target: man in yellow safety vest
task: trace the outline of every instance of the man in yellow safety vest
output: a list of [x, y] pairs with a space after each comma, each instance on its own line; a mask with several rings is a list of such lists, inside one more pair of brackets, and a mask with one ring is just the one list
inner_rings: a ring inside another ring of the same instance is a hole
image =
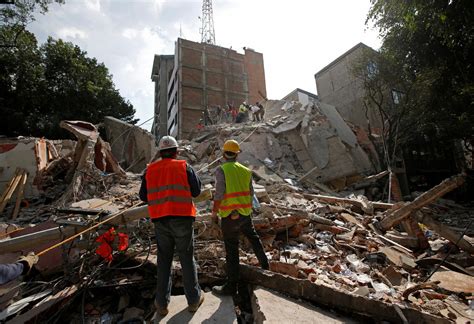
[[236, 294], [239, 277], [239, 234], [242, 233], [248, 238], [259, 261], [262, 269], [269, 269], [269, 263], [261, 242], [259, 237], [255, 230], [251, 219], [252, 209], [252, 199], [254, 192], [252, 182], [252, 172], [246, 167], [236, 161], [237, 155], [241, 152], [239, 144], [234, 140], [228, 140], [224, 143], [223, 150], [223, 156], [225, 161], [216, 171], [216, 188], [212, 218], [216, 223], [220, 217], [226, 253], [227, 281], [223, 286], [213, 287], [213, 291], [217, 294], [226, 295], [232, 295]]

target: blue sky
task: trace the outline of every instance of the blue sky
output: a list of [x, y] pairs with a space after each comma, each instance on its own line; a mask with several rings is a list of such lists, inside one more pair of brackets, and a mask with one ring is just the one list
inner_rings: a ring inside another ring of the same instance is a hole
[[[364, 25], [370, 4], [370, 0], [294, 0], [290, 2], [282, 0], [214, 0], [213, 4], [216, 44], [243, 52], [244, 45], [264, 54], [267, 94], [270, 99], [279, 99], [298, 87], [311, 92], [317, 92], [313, 74], [360, 41], [376, 49], [381, 45], [376, 31]], [[120, 93], [133, 104], [137, 112], [136, 117], [143, 121], [153, 116], [153, 84], [150, 77], [154, 54], [173, 54], [175, 41], [182, 32], [182, 37], [194, 41], [200, 41], [201, 0], [67, 0], [63, 5], [52, 4], [47, 15], [38, 15], [28, 29], [35, 33], [41, 43], [49, 36], [73, 42], [107, 66]], [[151, 126], [151, 122], [142, 126], [148, 130]]]

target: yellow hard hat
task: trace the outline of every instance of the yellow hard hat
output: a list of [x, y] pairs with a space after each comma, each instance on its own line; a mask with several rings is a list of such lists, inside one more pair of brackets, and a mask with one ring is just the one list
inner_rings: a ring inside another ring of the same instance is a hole
[[240, 153], [241, 152], [240, 147], [237, 141], [233, 140], [228, 140], [224, 143], [223, 147], [223, 151], [226, 152]]

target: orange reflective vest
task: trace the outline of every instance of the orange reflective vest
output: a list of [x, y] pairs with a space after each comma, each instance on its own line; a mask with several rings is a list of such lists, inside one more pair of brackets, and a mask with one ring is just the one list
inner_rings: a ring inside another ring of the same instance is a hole
[[186, 161], [166, 158], [148, 165], [146, 175], [148, 208], [151, 219], [155, 219], [166, 216], [196, 216], [196, 210], [192, 200], [190, 188], [186, 171]]

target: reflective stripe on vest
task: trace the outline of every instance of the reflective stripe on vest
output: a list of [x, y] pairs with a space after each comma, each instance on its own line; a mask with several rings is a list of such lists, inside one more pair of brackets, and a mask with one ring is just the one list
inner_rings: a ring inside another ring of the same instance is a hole
[[226, 191], [219, 207], [218, 213], [220, 217], [227, 217], [235, 209], [239, 214], [247, 216], [251, 214], [252, 210], [252, 198], [250, 194], [250, 183], [252, 175], [251, 171], [248, 168], [237, 162], [226, 162], [221, 167], [224, 173], [226, 186]]
[[146, 174], [148, 207], [150, 218], [154, 219], [166, 216], [196, 216], [196, 210], [192, 200], [186, 169], [186, 162], [183, 160], [178, 160], [166, 158], [148, 165]]

